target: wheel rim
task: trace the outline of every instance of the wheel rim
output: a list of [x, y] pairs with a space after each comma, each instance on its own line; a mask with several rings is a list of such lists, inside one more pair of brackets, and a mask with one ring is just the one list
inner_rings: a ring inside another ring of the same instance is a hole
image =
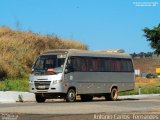
[[76, 95], [74, 90], [69, 90], [68, 96], [70, 101], [74, 101], [76, 96]]

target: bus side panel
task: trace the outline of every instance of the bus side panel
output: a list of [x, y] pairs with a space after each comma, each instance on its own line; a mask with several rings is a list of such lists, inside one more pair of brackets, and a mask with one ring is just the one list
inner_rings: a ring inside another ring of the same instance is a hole
[[119, 91], [133, 90], [134, 88], [134, 73], [112, 72], [75, 72], [64, 75], [66, 76], [65, 79], [67, 79], [68, 86], [75, 86], [78, 94], [86, 94], [103, 93], [110, 93], [110, 91], [113, 86], [117, 86]]

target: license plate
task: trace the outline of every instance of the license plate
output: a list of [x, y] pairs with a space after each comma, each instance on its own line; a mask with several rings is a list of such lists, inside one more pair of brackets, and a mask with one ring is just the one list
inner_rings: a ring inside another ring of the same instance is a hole
[[38, 86], [39, 89], [45, 89], [45, 86]]

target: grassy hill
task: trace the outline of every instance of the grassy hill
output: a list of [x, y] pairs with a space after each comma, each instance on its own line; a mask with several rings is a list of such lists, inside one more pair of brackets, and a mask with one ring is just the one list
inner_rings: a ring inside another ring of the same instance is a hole
[[68, 49], [70, 48], [75, 49], [73, 48], [80, 49], [87, 49], [87, 46], [77, 41], [63, 39], [55, 36], [48, 36], [37, 34], [30, 32], [26, 32], [11, 30], [10, 28], [4, 27], [0, 27], [0, 79], [4, 78], [8, 78], [23, 77], [27, 75], [30, 71], [33, 62], [38, 55], [44, 51], [51, 49]]

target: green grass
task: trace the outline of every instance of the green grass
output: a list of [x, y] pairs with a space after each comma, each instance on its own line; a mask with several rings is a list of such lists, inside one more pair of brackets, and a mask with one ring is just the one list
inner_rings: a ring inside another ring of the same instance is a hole
[[120, 91], [120, 95], [138, 95], [139, 93], [139, 87], [141, 87], [141, 94], [160, 94], [160, 81], [155, 82], [157, 83], [147, 84], [137, 84], [135, 85], [135, 89], [133, 91], [121, 92]]
[[0, 91], [29, 91], [29, 87], [28, 80], [27, 78], [24, 78], [20, 79], [11, 79], [13, 80], [9, 79], [6, 79], [2, 81], [0, 81]]

